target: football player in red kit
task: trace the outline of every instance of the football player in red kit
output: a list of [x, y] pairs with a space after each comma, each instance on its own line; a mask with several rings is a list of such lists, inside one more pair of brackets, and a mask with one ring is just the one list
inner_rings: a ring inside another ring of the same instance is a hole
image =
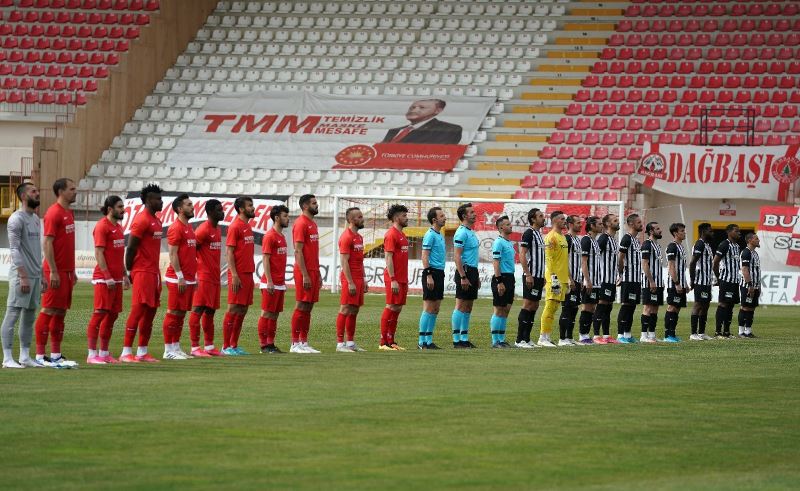
[[364, 278], [364, 254], [363, 237], [357, 232], [364, 227], [364, 218], [360, 208], [354, 207], [346, 210], [345, 215], [348, 226], [340, 236], [338, 244], [341, 262], [340, 283], [341, 283], [340, 310], [336, 320], [337, 342], [336, 352], [347, 352], [366, 351], [355, 344], [354, 337], [356, 326], [356, 319], [360, 309], [364, 302], [364, 294], [369, 290]]
[[308, 334], [310, 326], [311, 312], [315, 303], [319, 301], [319, 293], [322, 282], [319, 270], [319, 235], [317, 225], [313, 218], [320, 212], [316, 197], [310, 193], [300, 197], [299, 202], [301, 213], [293, 225], [293, 240], [295, 247], [294, 277], [295, 281], [296, 306], [291, 321], [291, 332], [292, 344], [290, 352], [303, 354], [314, 353], [320, 352], [308, 345]]
[[273, 225], [262, 239], [262, 250], [263, 258], [262, 262], [264, 269], [260, 284], [262, 299], [261, 308], [262, 312], [258, 324], [258, 333], [261, 353], [277, 354], [282, 352], [274, 343], [277, 327], [277, 320], [284, 307], [284, 298], [286, 290], [285, 277], [287, 258], [287, 243], [283, 233], [289, 222], [289, 208], [284, 205], [273, 206], [270, 211], [270, 215]]
[[226, 243], [226, 254], [228, 265], [228, 308], [223, 321], [223, 353], [232, 356], [249, 354], [237, 346], [244, 319], [253, 300], [255, 285], [253, 274], [255, 270], [254, 255], [254, 237], [249, 221], [256, 216], [252, 198], [240, 195], [234, 202], [234, 206], [237, 216], [228, 228]]
[[[221, 202], [215, 199], [209, 199], [204, 206], [207, 218], [195, 231], [197, 260], [197, 282], [192, 301], [193, 308], [189, 318], [189, 323], [191, 347], [191, 354], [196, 357], [223, 356], [222, 352], [216, 349], [214, 343], [214, 315], [220, 304], [221, 280], [221, 269], [220, 265], [222, 245], [221, 239], [222, 235], [221, 229], [218, 224], [224, 219], [224, 212]], [[200, 346], [200, 337], [201, 323], [204, 337], [204, 345]]]
[[[109, 354], [109, 344], [114, 324], [122, 309], [122, 290], [131, 287], [125, 270], [124, 261], [125, 242], [124, 231], [120, 222], [124, 217], [124, 201], [118, 196], [107, 197], [101, 210], [104, 216], [97, 223], [93, 232], [96, 262], [92, 280], [94, 291], [94, 310], [87, 327], [88, 356], [87, 364], [110, 364], [120, 362]], [[100, 346], [98, 353], [98, 337]]]
[[163, 359], [178, 360], [184, 360], [192, 357], [181, 350], [180, 345], [180, 339], [186, 314], [191, 308], [193, 295], [196, 284], [197, 261], [196, 254], [196, 240], [195, 233], [189, 221], [195, 215], [192, 201], [186, 193], [176, 196], [172, 203], [172, 208], [177, 217], [167, 230], [167, 237], [169, 256], [169, 265], [166, 271], [165, 277], [168, 293], [168, 310], [164, 318], [162, 327], [165, 345]]
[[387, 213], [387, 219], [392, 223], [384, 237], [384, 246], [386, 265], [384, 272], [384, 280], [386, 295], [386, 305], [381, 318], [381, 333], [380, 350], [405, 350], [395, 342], [395, 335], [399, 316], [406, 301], [408, 290], [408, 240], [403, 230], [408, 224], [407, 209], [404, 205], [396, 204], [390, 206]]
[[[125, 265], [129, 272], [132, 285], [131, 310], [126, 322], [122, 353], [120, 358], [121, 362], [145, 362], [154, 363], [159, 361], [147, 352], [152, 329], [153, 320], [160, 304], [161, 282], [159, 265], [162, 234], [162, 222], [157, 215], [163, 208], [160, 186], [153, 184], [149, 184], [143, 188], [140, 195], [143, 207], [131, 224], [129, 241], [125, 256]], [[132, 347], [138, 329], [139, 339], [136, 356], [132, 352]]]

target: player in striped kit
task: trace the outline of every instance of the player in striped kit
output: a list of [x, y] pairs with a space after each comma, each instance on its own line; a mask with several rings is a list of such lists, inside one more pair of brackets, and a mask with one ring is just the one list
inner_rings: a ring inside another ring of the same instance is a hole
[[693, 246], [692, 257], [689, 264], [689, 273], [695, 301], [693, 307], [691, 317], [691, 333], [690, 340], [700, 341], [713, 339], [705, 334], [708, 309], [712, 298], [711, 290], [714, 279], [714, 274], [712, 266], [714, 253], [710, 245], [713, 235], [711, 223], [701, 223], [698, 228], [700, 237]]
[[596, 240], [598, 235], [602, 232], [602, 223], [598, 217], [592, 216], [586, 218], [586, 235], [581, 239], [583, 283], [581, 293], [582, 310], [579, 322], [583, 332], [588, 332], [594, 318], [598, 318], [594, 323], [594, 332], [593, 343], [604, 344], [617, 343], [610, 336], [608, 328], [604, 330], [602, 336], [600, 334], [602, 323], [601, 319], [595, 313], [600, 293], [601, 258], [599, 245]]
[[524, 232], [519, 245], [519, 259], [523, 272], [523, 304], [518, 316], [518, 331], [515, 346], [519, 348], [531, 348], [535, 346], [531, 341], [531, 332], [533, 327], [535, 315], [540, 303], [543, 294], [545, 282], [545, 246], [541, 231], [545, 221], [544, 213], [539, 208], [532, 208], [527, 215], [529, 229]]
[[641, 289], [643, 310], [641, 315], [642, 331], [640, 341], [650, 343], [656, 343], [655, 331], [657, 324], [659, 307], [663, 304], [664, 286], [662, 250], [658, 242], [662, 237], [660, 226], [657, 222], [649, 222], [644, 229], [648, 237], [642, 245], [641, 249], [642, 281]]
[[733, 307], [740, 302], [739, 280], [740, 266], [740, 249], [738, 242], [741, 233], [737, 224], [729, 224], [726, 228], [727, 238], [718, 245], [713, 262], [713, 270], [719, 286], [719, 301], [715, 318], [715, 333], [717, 339], [727, 339], [731, 337], [730, 330], [733, 314]]
[[514, 246], [510, 239], [512, 228], [511, 222], [507, 216], [502, 216], [496, 220], [496, 226], [500, 234], [493, 243], [492, 251], [493, 277], [491, 283], [493, 298], [494, 313], [490, 321], [492, 344], [492, 348], [511, 348], [505, 339], [507, 318], [514, 300], [515, 284], [515, 262], [514, 258], [515, 254]]
[[626, 337], [627, 343], [635, 343], [636, 341], [631, 334], [633, 318], [636, 307], [641, 298], [641, 257], [640, 244], [637, 237], [644, 227], [641, 218], [638, 214], [632, 214], [626, 217], [628, 232], [621, 238], [618, 248], [617, 270], [621, 286], [621, 305], [618, 316], [618, 336]]
[[[581, 253], [580, 232], [584, 223], [578, 215], [570, 215], [566, 220], [568, 231], [567, 237], [569, 257], [568, 255], [569, 290], [563, 303], [559, 320], [560, 339], [558, 345], [565, 346], [577, 344], [573, 339], [573, 333], [575, 321], [580, 303], [580, 290], [583, 280]], [[587, 333], [580, 332], [581, 344], [593, 344]]]
[[[597, 242], [600, 249], [600, 289], [597, 306], [593, 319], [594, 323], [600, 323], [603, 332], [610, 333], [611, 314], [616, 297], [617, 277], [616, 267], [618, 250], [616, 235], [619, 229], [619, 218], [613, 214], [605, 214], [601, 220], [603, 231], [597, 236]], [[619, 335], [617, 341], [609, 336], [609, 344], [626, 343], [628, 338]]]
[[419, 334], [418, 347], [422, 350], [437, 350], [442, 349], [432, 342], [436, 321], [444, 294], [445, 263], [446, 257], [445, 240], [441, 232], [446, 222], [446, 216], [441, 207], [432, 207], [426, 215], [431, 227], [424, 235], [422, 243], [422, 259], [423, 271], [422, 275], [423, 307], [419, 323]]
[[754, 233], [748, 233], [746, 236], [747, 247], [743, 249], [740, 256], [741, 266], [741, 275], [740, 288], [741, 306], [738, 317], [740, 338], [753, 338], [757, 337], [752, 333], [752, 328], [754, 311], [758, 304], [760, 293], [760, 282], [761, 272], [759, 255], [756, 250], [760, 245], [759, 237]]
[[686, 272], [686, 253], [683, 245], [686, 235], [685, 225], [681, 223], [672, 223], [669, 230], [674, 239], [666, 248], [666, 255], [668, 263], [669, 283], [667, 290], [667, 310], [665, 314], [665, 342], [675, 343], [680, 341], [676, 334], [676, 330], [678, 322], [680, 309], [687, 306], [687, 293], [689, 289]]

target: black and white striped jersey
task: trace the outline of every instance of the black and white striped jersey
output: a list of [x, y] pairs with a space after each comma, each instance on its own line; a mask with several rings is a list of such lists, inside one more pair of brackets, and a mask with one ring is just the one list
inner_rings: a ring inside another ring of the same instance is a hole
[[529, 228], [524, 232], [519, 246], [526, 248], [526, 255], [527, 273], [536, 278], [544, 278], [545, 264], [545, 246], [543, 238], [539, 230], [534, 230], [533, 228]]
[[723, 282], [732, 283], [739, 283], [740, 267], [740, 248], [738, 244], [730, 241], [729, 239], [724, 239], [719, 245], [715, 254], [721, 257], [719, 268], [719, 280]]
[[694, 285], [708, 286], [714, 284], [713, 261], [713, 251], [710, 245], [702, 239], [698, 239], [693, 248], [693, 255], [696, 260], [694, 275]]
[[590, 281], [594, 287], [599, 287], [600, 274], [601, 270], [600, 258], [600, 250], [596, 239], [587, 234], [581, 240], [582, 256], [587, 258], [587, 267]]
[[[663, 259], [661, 246], [653, 240], [648, 239], [641, 245], [641, 259], [649, 261], [649, 270], [655, 283], [655, 287], [664, 287], [664, 280]], [[643, 269], [641, 279], [642, 288], [648, 288], [651, 286]]]
[[602, 233], [598, 235], [597, 241], [600, 248], [601, 266], [600, 283], [616, 284], [617, 274], [618, 247], [615, 238], [611, 235], [606, 233]]
[[568, 249], [569, 253], [568, 258], [569, 264], [568, 268], [570, 277], [575, 283], [580, 284], [583, 280], [583, 275], [581, 267], [581, 259], [582, 255], [581, 240], [579, 236], [574, 236], [570, 234], [566, 236], [568, 243]]
[[669, 277], [670, 287], [673, 288], [679, 286], [686, 289], [689, 285], [686, 268], [686, 253], [682, 244], [673, 241], [667, 246], [666, 253], [667, 261], [675, 261], [675, 268], [676, 278]]
[[[760, 259], [759, 255], [755, 249], [752, 250], [746, 247], [742, 250], [740, 258], [742, 268], [749, 267], [750, 276], [753, 288], [760, 288], [760, 277], [761, 273], [760, 266]], [[744, 287], [749, 287], [745, 281], [743, 273], [739, 284]]]
[[640, 283], [642, 274], [641, 261], [641, 246], [637, 238], [629, 233], [625, 233], [620, 241], [618, 248], [619, 252], [625, 252], [625, 259], [622, 278], [622, 282]]

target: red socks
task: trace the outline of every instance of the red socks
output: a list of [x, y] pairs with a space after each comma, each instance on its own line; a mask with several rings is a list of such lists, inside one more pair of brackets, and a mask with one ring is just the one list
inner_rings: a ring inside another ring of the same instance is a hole
[[223, 349], [227, 348], [231, 346], [231, 334], [235, 328], [235, 314], [230, 312], [226, 312], [223, 321]]
[[87, 341], [88, 349], [93, 350], [97, 350], [97, 342], [101, 324], [108, 312], [102, 311], [104, 312], [94, 312], [90, 318], [87, 328]]
[[199, 348], [199, 339], [200, 335], [201, 321], [202, 314], [192, 311], [189, 316], [189, 327], [191, 347], [194, 348]]
[[238, 347], [238, 343], [242, 329], [243, 323], [245, 316], [244, 314], [235, 314], [235, 320], [234, 329], [232, 333], [232, 337], [231, 344], [232, 347]]
[[140, 319], [143, 317], [144, 311], [147, 307], [141, 304], [132, 305], [131, 310], [125, 324], [125, 331], [123, 345], [124, 347], [128, 348], [132, 347], [136, 334]]
[[41, 311], [35, 324], [36, 346], [36, 355], [45, 355], [46, 346], [49, 334], [49, 327], [52, 316]]
[[201, 322], [204, 333], [204, 337], [205, 345], [209, 346], [214, 344], [214, 314], [205, 312], [202, 316]]
[[164, 318], [162, 327], [165, 344], [178, 343], [181, 337], [185, 315], [181, 316], [167, 313]]
[[345, 326], [346, 330], [347, 341], [353, 341], [356, 328], [356, 323], [357, 315], [351, 315], [347, 317]]
[[351, 316], [339, 313], [336, 320], [336, 325], [337, 343], [343, 343], [344, 341], [345, 331], [347, 322], [350, 317]]
[[277, 319], [271, 319], [261, 316], [258, 322], [258, 334], [260, 346], [266, 346], [273, 345], [277, 329]]
[[[152, 331], [153, 321], [156, 314], [157, 308], [152, 308], [145, 305], [142, 305], [143, 314], [139, 323], [139, 341], [138, 346], [143, 347], [148, 347]], [[126, 333], [127, 335], [127, 328]]]
[[65, 323], [64, 321], [65, 315], [53, 315], [49, 325], [50, 333], [51, 353], [61, 353], [61, 344], [63, 340]]
[[300, 340], [301, 327], [302, 311], [295, 309], [292, 316], [291, 323], [291, 343], [294, 344], [298, 343]]
[[118, 317], [119, 313], [106, 313], [104, 316], [100, 326], [99, 336], [100, 340], [100, 350], [104, 351], [108, 351], [109, 343], [112, 335], [113, 329], [114, 324]]
[[400, 313], [393, 311], [388, 308], [385, 308], [381, 317], [381, 344], [385, 344], [390, 345], [395, 343], [394, 337], [397, 329], [397, 323]]

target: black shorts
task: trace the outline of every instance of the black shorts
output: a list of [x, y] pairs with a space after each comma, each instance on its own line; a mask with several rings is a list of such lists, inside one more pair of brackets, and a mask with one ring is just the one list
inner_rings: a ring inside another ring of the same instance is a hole
[[471, 285], [468, 289], [463, 289], [461, 285], [461, 277], [456, 269], [454, 276], [456, 291], [455, 296], [457, 299], [470, 300], [475, 300], [478, 296], [479, 273], [477, 268], [469, 266], [464, 266], [465, 274]]
[[[515, 278], [513, 273], [503, 273], [499, 280], [493, 276], [491, 282], [491, 289], [493, 296], [493, 306], [508, 306], [513, 304], [515, 288]], [[497, 287], [501, 281], [505, 287], [505, 293], [502, 295], [499, 294]]]
[[542, 298], [545, 284], [545, 279], [533, 277], [533, 285], [530, 290], [527, 286], [526, 275], [523, 279], [523, 299], [537, 301]]
[[[445, 275], [444, 270], [430, 268], [430, 275], [423, 269], [422, 281], [423, 300], [432, 301], [442, 300], [444, 297], [444, 281]], [[428, 289], [427, 284], [428, 275], [432, 277], [434, 284], [433, 289]]]
[[736, 304], [740, 303], [739, 292], [740, 294], [739, 287], [740, 288], [739, 284], [735, 283], [724, 282], [720, 282], [719, 287], [719, 297], [718, 301], [721, 303], [723, 302], [731, 304]]
[[747, 296], [748, 289], [745, 287], [740, 287], [740, 295], [741, 303], [742, 307], [754, 308], [759, 305], [760, 289], [755, 289], [752, 297]]
[[620, 300], [622, 303], [635, 304], [640, 303], [641, 295], [641, 284], [638, 282], [623, 282], [621, 285], [621, 296]]
[[656, 292], [652, 292], [649, 288], [642, 288], [641, 291], [642, 300], [641, 301], [642, 305], [654, 305], [659, 306], [664, 304], [664, 287], [657, 287]]
[[568, 292], [562, 305], [563, 308], [577, 308], [581, 303], [581, 293], [579, 288], [576, 288]]
[[672, 288], [667, 288], [667, 305], [680, 308], [683, 308], [687, 306], [687, 295], [685, 289], [683, 293], [678, 293], [676, 289]]
[[711, 285], [696, 285], [693, 287], [694, 295], [694, 302], [702, 304], [707, 305], [711, 302], [712, 296], [712, 289]]
[[616, 299], [616, 285], [611, 283], [602, 283], [600, 287], [599, 300], [614, 303]]
[[600, 288], [595, 288], [588, 290], [585, 288], [581, 288], [581, 304], [597, 304], [599, 299], [600, 292]]

